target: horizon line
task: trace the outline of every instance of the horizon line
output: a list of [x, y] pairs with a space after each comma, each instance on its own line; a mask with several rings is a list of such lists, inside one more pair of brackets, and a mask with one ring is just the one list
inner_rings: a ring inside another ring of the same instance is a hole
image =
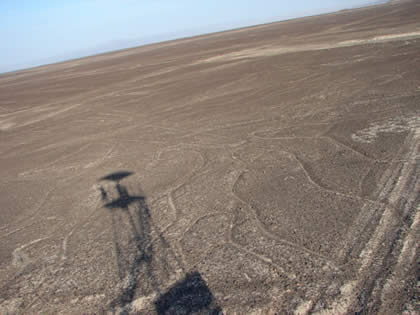
[[[15, 69], [3, 71], [0, 68], [0, 76], [11, 74], [18, 72], [32, 70], [43, 67], [81, 60], [82, 59], [105, 55], [154, 45], [169, 43], [176, 41], [180, 41], [219, 34], [234, 31], [264, 26], [272, 25], [272, 24], [288, 22], [301, 19], [325, 16], [326, 15], [335, 14], [379, 6], [388, 5], [396, 0], [372, 0], [372, 2], [365, 5], [333, 11], [310, 15], [300, 16], [260, 23], [232, 28], [194, 34], [154, 41], [146, 42], [139, 45], [122, 48], [111, 49], [102, 52], [83, 54], [77, 57], [71, 58], [61, 59], [58, 57], [48, 57], [45, 59], [51, 59], [58, 58], [58, 60], [50, 62], [41, 62], [32, 66], [24, 66], [15, 68]], [[166, 36], [164, 33], [154, 37]], [[128, 39], [128, 41], [136, 41], [136, 39]], [[114, 40], [118, 42], [118, 39]], [[106, 46], [106, 43], [102, 44]]]

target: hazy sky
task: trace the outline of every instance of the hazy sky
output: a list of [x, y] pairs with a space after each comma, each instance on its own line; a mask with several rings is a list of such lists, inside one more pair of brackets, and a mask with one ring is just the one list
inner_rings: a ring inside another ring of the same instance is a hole
[[223, 0], [202, 1], [190, 0], [76, 0], [69, 1], [51, 0], [0, 0], [0, 36], [1, 40], [0, 59], [0, 72], [38, 65], [100, 52], [128, 47], [141, 44], [227, 29], [331, 11], [359, 6], [381, 1], [369, 0]]

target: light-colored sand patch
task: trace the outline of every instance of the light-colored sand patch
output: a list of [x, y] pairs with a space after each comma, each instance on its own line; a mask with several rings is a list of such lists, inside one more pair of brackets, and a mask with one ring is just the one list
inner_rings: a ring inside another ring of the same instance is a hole
[[268, 45], [250, 49], [245, 49], [220, 55], [205, 59], [195, 63], [196, 64], [202, 63], [223, 62], [232, 60], [236, 60], [253, 58], [274, 56], [288, 53], [297, 52], [312, 51], [354, 46], [368, 44], [372, 44], [391, 41], [412, 39], [420, 37], [420, 31], [416, 31], [414, 32], [384, 35], [368, 39], [359, 39], [351, 40], [335, 43], [328, 43], [314, 44], [290, 46], [284, 46]]
[[142, 311], [149, 306], [156, 297], [156, 294], [151, 294], [153, 295], [145, 296], [138, 298], [131, 303], [131, 310], [135, 312], [139, 312]]
[[315, 45], [288, 46], [264, 46], [256, 48], [249, 49], [245, 49], [221, 55], [216, 56], [197, 62], [197, 64], [202, 63], [222, 62], [227, 61], [245, 59], [253, 58], [274, 56], [293, 52], [306, 51], [326, 49], [331, 45], [320, 44]]
[[381, 41], [397, 39], [408, 39], [411, 37], [415, 37], [420, 36], [420, 31], [415, 31], [417, 32], [413, 32], [398, 34], [394, 34], [381, 36], [375, 37], [371, 40], [374, 41]]
[[375, 141], [380, 133], [397, 133], [408, 132], [412, 131], [415, 137], [420, 137], [420, 117], [415, 116], [413, 117], [401, 117], [395, 118], [379, 124], [373, 124], [367, 128], [359, 131], [352, 135], [352, 140], [357, 142], [366, 143], [371, 143]]
[[11, 128], [15, 125], [14, 123], [10, 122], [3, 121], [2, 123], [0, 120], [0, 131], [5, 131]]
[[25, 249], [33, 245], [43, 241], [47, 239], [48, 238], [40, 238], [42, 239], [37, 239], [21, 246], [20, 247], [15, 249], [13, 252], [12, 257], [13, 255], [12, 264], [16, 267], [21, 268], [27, 265], [31, 262], [31, 260], [28, 255], [24, 252]]
[[313, 305], [313, 301], [306, 301], [302, 303], [301, 303], [294, 312], [295, 315], [303, 315], [309, 313], [309, 312]]
[[368, 44], [385, 42], [399, 40], [404, 40], [418, 38], [420, 35], [420, 31], [416, 31], [414, 32], [395, 34], [393, 34], [378, 36], [368, 39], [349, 40], [347, 41], [339, 42], [338, 45], [344, 47], [357, 45]]
[[339, 299], [335, 301], [334, 302], [331, 306], [330, 309], [325, 309], [318, 312], [316, 313], [319, 314], [325, 315], [334, 314], [346, 314], [357, 292], [355, 292], [358, 282], [356, 281], [350, 281], [346, 283], [340, 288], [340, 294], [341, 292]]

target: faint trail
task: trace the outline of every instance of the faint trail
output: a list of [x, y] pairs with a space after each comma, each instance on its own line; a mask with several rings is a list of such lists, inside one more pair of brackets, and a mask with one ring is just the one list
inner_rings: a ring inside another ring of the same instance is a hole
[[[48, 200], [50, 196], [54, 191], [58, 189], [58, 187], [54, 187], [46, 193], [45, 197], [40, 201], [39, 205], [35, 207], [35, 209], [24, 218], [21, 219], [13, 223], [15, 226], [20, 224], [21, 222], [28, 221], [35, 216], [41, 211], [42, 207]], [[9, 232], [4, 235], [3, 234], [0, 238], [5, 238], [13, 234], [18, 232], [27, 227], [34, 224], [36, 222], [34, 222], [27, 225], [23, 226]], [[8, 228], [7, 226], [6, 229]]]
[[235, 141], [236, 140], [226, 136], [223, 136], [211, 133], [209, 132], [215, 131], [219, 131], [223, 129], [233, 128], [234, 127], [245, 126], [260, 123], [266, 122], [265, 118], [261, 119], [258, 119], [233, 123], [220, 126], [216, 128], [209, 128], [201, 130], [193, 135], [197, 135], [209, 133], [209, 135], [222, 138], [231, 140]]
[[[153, 207], [154, 203], [161, 199], [161, 198], [166, 197], [166, 202], [169, 207], [175, 215], [175, 219], [168, 225], [161, 230], [158, 234], [162, 235], [164, 233], [176, 225], [180, 217], [180, 212], [176, 206], [173, 197], [173, 193], [177, 190], [188, 184], [190, 182], [195, 178], [202, 175], [199, 171], [204, 168], [206, 164], [206, 160], [202, 153], [193, 149], [192, 151], [190, 147], [184, 148], [174, 148], [180, 146], [178, 145], [163, 149], [155, 154], [153, 160], [145, 167], [148, 169], [153, 168], [155, 163], [160, 157], [161, 154], [165, 152], [175, 151], [190, 150], [193, 152], [198, 153], [201, 159], [201, 164], [190, 174], [180, 179], [178, 184], [174, 187], [170, 187], [169, 189], [158, 196], [154, 198], [150, 201], [150, 205]], [[180, 257], [182, 263], [187, 266], [185, 257], [182, 251], [182, 247], [179, 242], [181, 240], [177, 238], [174, 242], [179, 252]], [[156, 240], [158, 238], [154, 238], [152, 242]], [[152, 164], [152, 166], [149, 165]]]
[[[389, 75], [387, 76], [392, 76], [390, 78], [386, 79], [382, 82], [378, 84], [379, 86], [387, 84], [394, 81], [403, 79], [403, 75], [402, 74], [399, 74], [395, 75]], [[387, 77], [386, 75], [385, 77]]]
[[188, 267], [192, 267], [187, 264], [187, 261], [183, 252], [183, 250], [182, 246], [179, 241], [180, 240], [176, 240], [174, 241], [175, 249], [175, 253], [178, 253], [180, 257], [179, 258], [183, 271], [188, 269]]
[[173, 187], [171, 187], [161, 194], [151, 200], [150, 203], [153, 204], [157, 200], [161, 199], [162, 197], [166, 196], [168, 204], [176, 215], [177, 221], [179, 212], [176, 207], [173, 198], [173, 193], [177, 190], [183, 187], [196, 178], [202, 175], [199, 171], [204, 168], [206, 164], [206, 160], [202, 153], [196, 150], [192, 150], [188, 147], [184, 148], [176, 148], [177, 146], [172, 147], [163, 149], [163, 150], [158, 152], [154, 157], [152, 161], [148, 165], [147, 163], [146, 169], [150, 168], [151, 163], [153, 168], [155, 163], [156, 159], [159, 159], [161, 154], [165, 152], [176, 151], [180, 151], [184, 150], [184, 152], [188, 150], [196, 153], [200, 156], [201, 160], [201, 165], [200, 165], [188, 175], [176, 181], [180, 182]]
[[[234, 242], [229, 242], [231, 243], [226, 244], [233, 247], [240, 251], [257, 258], [258, 259], [263, 262], [269, 264], [273, 266], [277, 269], [284, 274], [287, 274], [284, 269], [277, 264], [272, 261], [271, 259], [264, 256], [256, 253], [245, 248], [239, 245]], [[290, 277], [293, 279], [293, 276]]]
[[67, 248], [68, 242], [70, 238], [73, 234], [77, 227], [74, 227], [67, 235], [62, 242], [62, 255], [61, 259], [64, 260], [68, 259], [67, 258]]
[[[240, 252], [242, 252], [251, 256], [255, 258], [264, 263], [272, 266], [281, 272], [286, 275], [291, 279], [293, 279], [294, 275], [290, 273], [286, 273], [283, 268], [279, 265], [273, 262], [271, 259], [264, 256], [256, 253], [245, 248], [239, 245], [232, 241], [230, 241], [226, 243], [221, 246], [230, 246], [234, 248]], [[196, 261], [191, 263], [190, 266], [191, 268], [195, 267], [201, 263], [205, 258], [206, 260], [207, 255], [214, 251], [215, 248], [220, 247], [220, 244], [216, 244], [211, 246], [206, 250], [204, 251]]]
[[47, 239], [49, 239], [49, 237], [45, 237], [43, 238], [37, 239], [30, 242], [22, 245], [18, 248], [16, 248], [14, 252], [21, 251], [24, 249], [25, 249], [33, 245], [43, 241]]
[[380, 162], [378, 161], [385, 162], [389, 162], [387, 161], [383, 161], [375, 159], [372, 158], [352, 148], [351, 147], [340, 142], [336, 139], [325, 135], [320, 138], [325, 139], [332, 142], [336, 145], [348, 150], [360, 157], [366, 159], [367, 159], [373, 162]]
[[[229, 214], [227, 214], [223, 212], [217, 212], [201, 216], [195, 220], [186, 228], [184, 230], [181, 235], [177, 240], [177, 244], [179, 244], [181, 250], [182, 250], [182, 246], [180, 242], [182, 242], [185, 238], [185, 234], [189, 232], [193, 227], [196, 224], [200, 221], [207, 218], [220, 216], [225, 217], [228, 221], [229, 219]], [[197, 261], [191, 264], [191, 266], [195, 266], [196, 265], [203, 260], [208, 253], [213, 249], [218, 246], [220, 246], [220, 242], [219, 244], [216, 244], [212, 245], [206, 250], [202, 253], [198, 255]], [[218, 231], [215, 231], [215, 233], [221, 234], [222, 232]], [[186, 261], [185, 258], [184, 256], [184, 261]], [[227, 226], [227, 230], [229, 229]], [[226, 231], [223, 232], [224, 233], [226, 233]]]
[[235, 225], [233, 223], [233, 218], [232, 216], [231, 222], [228, 229], [228, 239], [226, 243], [232, 246], [238, 250], [248, 254], [262, 261], [267, 264], [269, 264], [273, 266], [278, 270], [284, 274], [287, 275], [288, 278], [293, 280], [296, 276], [295, 274], [291, 273], [286, 273], [284, 269], [278, 264], [274, 263], [270, 258], [266, 257], [263, 255], [258, 254], [250, 250], [249, 250], [233, 241], [232, 233], [234, 233], [232, 231]]
[[[245, 205], [249, 210], [250, 208], [253, 218], [253, 219], [259, 229], [265, 237], [275, 240], [283, 244], [291, 247], [302, 252], [307, 253], [311, 255], [319, 258], [331, 264], [337, 268], [336, 263], [329, 258], [318, 253], [312, 251], [304, 247], [299, 245], [292, 242], [287, 241], [279, 237], [271, 232], [267, 230], [260, 220], [254, 208], [247, 202], [241, 199], [234, 191], [234, 187], [232, 187], [232, 193], [236, 199]], [[236, 181], [234, 185], [236, 185]]]
[[[253, 217], [253, 219], [264, 236], [277, 241], [281, 243], [303, 252], [308, 253], [323, 260], [328, 262], [337, 268], [335, 262], [328, 257], [321, 255], [306, 248], [297, 244], [290, 242], [278, 237], [278, 236], [267, 230], [263, 224], [258, 217], [258, 215], [253, 207], [247, 202], [238, 196], [235, 191], [235, 187], [243, 173], [247, 171], [245, 167], [241, 172], [238, 172], [238, 175], [231, 187], [231, 193], [233, 197], [243, 204], [249, 209], [250, 209]], [[246, 165], [250, 165], [242, 160], [235, 158], [234, 159], [240, 161]], [[263, 156], [264, 152], [258, 156]], [[282, 151], [288, 154], [290, 152]], [[233, 158], [233, 153], [232, 156]]]
[[114, 151], [117, 146], [117, 144], [113, 144], [110, 148], [104, 155], [93, 161], [85, 165], [84, 168], [85, 169], [92, 167], [96, 167], [103, 163], [106, 159], [110, 158]]
[[[63, 240], [62, 243], [62, 255], [61, 259], [66, 261], [67, 257], [67, 246], [70, 239], [75, 231], [79, 228], [82, 223], [83, 225], [82, 227], [86, 226], [99, 208], [98, 206], [100, 202], [99, 196], [92, 208], [95, 209], [85, 218], [87, 219], [80, 220], [78, 224], [77, 222], [72, 229]], [[90, 163], [84, 167], [85, 169], [90, 167], [99, 165], [103, 162], [111, 155], [114, 150], [116, 146], [117, 145], [113, 145], [105, 154], [105, 155]]]
[[185, 234], [189, 232], [193, 227], [195, 225], [202, 220], [207, 218], [214, 217], [224, 217], [229, 220], [229, 215], [223, 212], [215, 212], [213, 213], [204, 215], [199, 217], [192, 222], [183, 232], [180, 238], [180, 240], [183, 240], [185, 238]]
[[361, 176], [360, 180], [358, 182], [358, 189], [361, 195], [363, 196], [363, 186], [366, 180], [373, 170], [374, 166], [369, 166], [367, 171], [366, 172], [363, 176]]
[[[206, 258], [209, 253], [213, 252], [216, 248], [220, 246], [215, 244], [213, 245], [212, 245], [201, 254], [196, 260], [189, 264], [189, 267], [192, 269], [196, 267]], [[223, 247], [223, 244], [222, 245]]]
[[[25, 307], [23, 308], [22, 313], [26, 313], [28, 311], [40, 300], [46, 305], [52, 306], [51, 305], [48, 301], [46, 301], [41, 295], [37, 294], [35, 298]], [[44, 283], [44, 280], [42, 280], [39, 284], [34, 291], [36, 292], [41, 288]]]
[[[72, 152], [66, 155], [64, 155], [49, 163], [44, 166], [48, 167], [52, 166], [55, 164], [70, 157], [80, 153], [81, 152], [85, 149], [92, 145], [90, 144], [92, 143], [88, 143], [86, 144], [81, 146], [79, 149]], [[43, 168], [46, 169], [48, 168]], [[40, 171], [42, 171], [41, 169]]]
[[304, 127], [311, 126], [327, 126], [332, 124], [329, 122], [314, 122], [312, 123], [303, 123], [285, 127], [281, 128], [273, 128], [253, 131], [253, 132], [248, 135], [252, 138], [255, 138], [267, 140], [272, 139], [274, 140], [278, 139], [282, 139], [286, 138], [287, 139], [292, 138], [290, 139], [300, 138], [307, 139], [305, 138], [312, 139], [317, 139], [321, 137], [319, 136], [306, 136], [308, 137], [302, 136], [303, 137], [297, 136], [285, 136], [280, 137], [262, 136], [257, 134], [272, 133], [276, 133], [281, 131], [299, 127], [299, 129]]
[[333, 143], [350, 151], [364, 159], [371, 160], [369, 161], [376, 162], [388, 163], [391, 161], [385, 160], [380, 160], [374, 159], [340, 142], [339, 142], [335, 139], [325, 135], [323, 136], [295, 136], [273, 137], [267, 137], [259, 136], [256, 134], [254, 134], [253, 137], [266, 140], [325, 140]]
[[33, 119], [21, 124], [15, 126], [15, 128], [19, 128], [34, 124], [56, 116], [65, 112], [69, 111], [82, 105], [83, 104], [77, 104], [69, 106], [66, 108], [57, 110], [51, 113], [46, 114], [36, 119]]
[[49, 105], [42, 105], [19, 110], [12, 112], [8, 112], [0, 116], [1, 117], [13, 116], [13, 115], [26, 112], [36, 110], [43, 107], [47, 107], [52, 104], [47, 104]]
[[[54, 192], [61, 188], [61, 186], [82, 175], [87, 171], [82, 169], [82, 171], [70, 177], [60, 181], [56, 183], [55, 187], [49, 190], [44, 197], [31, 213], [27, 214], [25, 217], [13, 222], [13, 226], [18, 226], [21, 222], [29, 221], [35, 217], [42, 209], [42, 208], [49, 199]], [[42, 221], [42, 219], [39, 219], [20, 227], [13, 230], [5, 234], [0, 236], [0, 239], [3, 239], [37, 223]], [[112, 146], [105, 155], [97, 160], [102, 162], [111, 155], [116, 145]], [[10, 228], [8, 227], [2, 227], [2, 230]]]
[[98, 198], [92, 212], [88, 215], [85, 219], [79, 220], [79, 222], [75, 224], [71, 230], [64, 238], [62, 242], [62, 252], [61, 259], [66, 261], [67, 257], [67, 250], [69, 241], [72, 236], [76, 230], [84, 228], [84, 227], [90, 223], [90, 221], [100, 208], [99, 206], [100, 202], [100, 199]]
[[168, 204], [173, 212], [175, 213], [176, 218], [178, 218], [178, 211], [173, 201], [173, 197], [172, 196], [173, 190], [169, 192], [168, 191], [167, 200], [168, 200]]
[[[169, 191], [164, 197], [166, 196], [167, 202], [167, 204], [175, 215], [175, 216], [174, 220], [165, 227], [162, 229], [162, 233], [165, 233], [176, 224], [179, 219], [179, 212], [177, 208], [174, 203], [172, 195], [173, 193], [173, 191]], [[151, 206], [153, 207], [154, 202], [151, 202]], [[155, 198], [155, 200], [159, 200], [161, 198]]]
[[152, 161], [151, 161], [145, 166], [145, 170], [149, 170], [150, 168], [154, 168], [156, 164], [157, 164], [160, 159], [160, 156], [165, 152], [171, 150], [166, 150], [166, 147], [165, 149], [157, 151], [153, 156]]
[[291, 156], [293, 160], [295, 160], [300, 166], [300, 167], [304, 173], [310, 183], [317, 188], [330, 193], [346, 198], [367, 202], [374, 204], [384, 204], [378, 201], [372, 200], [355, 195], [346, 193], [343, 193], [324, 187], [313, 180], [313, 179], [304, 166], [304, 165], [299, 159], [296, 155], [288, 151], [280, 151], [283, 152], [287, 155]]

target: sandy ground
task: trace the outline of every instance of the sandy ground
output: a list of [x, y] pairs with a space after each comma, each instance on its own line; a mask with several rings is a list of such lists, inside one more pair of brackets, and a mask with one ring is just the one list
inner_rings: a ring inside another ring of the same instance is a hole
[[0, 80], [0, 314], [77, 314], [106, 312], [152, 314], [198, 314], [352, 313], [411, 314], [419, 310], [418, 266], [420, 174], [420, 5], [417, 1], [397, 1], [389, 4], [225, 32], [148, 46], [1, 75]]

